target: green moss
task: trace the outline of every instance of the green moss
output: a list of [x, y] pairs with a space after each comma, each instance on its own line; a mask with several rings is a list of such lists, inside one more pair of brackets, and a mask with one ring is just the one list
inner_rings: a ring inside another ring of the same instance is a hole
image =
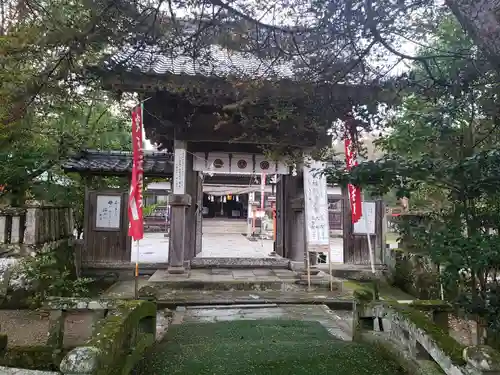
[[7, 347], [8, 339], [7, 335], [5, 334], [0, 334], [0, 354], [3, 354]]
[[440, 367], [434, 362], [421, 360], [415, 361], [405, 356], [401, 350], [392, 342], [388, 340], [379, 340], [376, 334], [374, 335], [369, 335], [372, 333], [368, 332], [359, 336], [358, 340], [371, 346], [375, 350], [379, 352], [379, 355], [387, 360], [396, 362], [406, 373], [414, 375], [444, 375], [444, 373]]
[[410, 307], [395, 303], [390, 303], [389, 306], [411, 322], [417, 327], [425, 331], [433, 340], [436, 344], [445, 354], [449, 356], [453, 363], [460, 366], [465, 365], [465, 361], [463, 357], [463, 351], [465, 347], [459, 343], [431, 321], [428, 318], [425, 314]]
[[62, 360], [64, 353], [47, 346], [14, 346], [12, 347], [8, 347], [6, 351], [0, 357], [0, 366], [13, 367], [37, 370], [57, 371], [61, 360]]
[[426, 311], [453, 311], [453, 306], [445, 301], [439, 300], [416, 300], [409, 304], [409, 306], [419, 310]]
[[174, 325], [170, 327], [165, 340], [158, 344], [154, 348], [135, 369], [134, 375], [196, 374], [201, 375], [225, 374], [238, 375], [286, 375], [290, 374], [301, 375], [333, 374], [346, 375], [404, 375], [401, 369], [393, 362], [380, 357], [378, 352], [368, 345], [334, 339], [319, 322], [286, 320], [263, 320], [254, 321], [243, 320], [239, 321]]
[[[365, 298], [370, 294], [373, 296], [369, 300], [373, 300], [374, 291], [374, 287], [372, 282], [358, 282], [350, 280], [348, 281], [344, 281], [343, 284], [344, 289], [351, 289], [355, 298], [359, 300], [364, 302], [369, 301]], [[379, 296], [385, 300], [412, 300], [415, 298], [405, 293], [399, 289], [382, 282], [378, 283], [379, 292]], [[364, 298], [366, 299], [358, 299], [358, 296]]]
[[[133, 367], [137, 361], [139, 361], [143, 353], [154, 341], [155, 333], [156, 305], [150, 302], [133, 300], [131, 301], [121, 301], [117, 302], [116, 309], [98, 324], [91, 339], [87, 343], [87, 345], [96, 347], [102, 354], [100, 361], [100, 367], [97, 375], [112, 375], [126, 373], [125, 370]], [[142, 319], [147, 319], [149, 324], [153, 331], [151, 332], [142, 332], [140, 323]]]
[[353, 292], [353, 296], [357, 301], [364, 302], [369, 302], [374, 300], [374, 295], [373, 286], [369, 283], [363, 283], [350, 280], [348, 281], [344, 281], [343, 284], [344, 289], [351, 289]]
[[354, 298], [358, 301], [363, 302], [369, 302], [373, 300], [374, 299], [374, 295], [372, 291], [367, 289], [358, 289], [353, 292], [353, 294]]

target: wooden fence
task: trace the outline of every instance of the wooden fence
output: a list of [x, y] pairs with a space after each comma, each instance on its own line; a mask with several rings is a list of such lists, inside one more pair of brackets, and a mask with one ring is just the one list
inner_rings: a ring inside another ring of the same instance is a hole
[[0, 210], [0, 255], [7, 255], [22, 252], [27, 247], [31, 247], [71, 237], [73, 234], [73, 221], [72, 212], [69, 207], [43, 206], [29, 206], [21, 208], [7, 208]]

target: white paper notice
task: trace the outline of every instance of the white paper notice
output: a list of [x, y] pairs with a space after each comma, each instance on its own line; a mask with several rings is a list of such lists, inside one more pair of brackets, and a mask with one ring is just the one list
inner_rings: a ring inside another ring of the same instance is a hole
[[187, 152], [185, 148], [175, 148], [174, 155], [174, 162], [173, 185], [173, 194], [186, 194], [186, 162]]
[[111, 229], [120, 229], [121, 217], [121, 196], [102, 195], [98, 195], [96, 205], [96, 228]]
[[362, 216], [357, 223], [354, 224], [353, 229], [354, 234], [375, 234], [376, 210], [376, 206], [375, 202], [362, 202]]
[[305, 214], [307, 229], [307, 245], [329, 245], [329, 227], [328, 208], [327, 185], [326, 176], [321, 173], [324, 168], [324, 163], [317, 161], [311, 161], [308, 166], [304, 166], [304, 183], [305, 205]]

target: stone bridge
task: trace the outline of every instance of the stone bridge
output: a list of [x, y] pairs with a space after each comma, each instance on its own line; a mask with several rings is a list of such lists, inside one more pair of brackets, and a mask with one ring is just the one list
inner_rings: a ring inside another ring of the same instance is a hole
[[[49, 334], [50, 354], [46, 359], [52, 361], [61, 354], [65, 316], [71, 311], [89, 311], [99, 318], [92, 335], [85, 345], [74, 348], [62, 356], [58, 372], [34, 371], [12, 368], [0, 368], [2, 374], [48, 375], [53, 374], [76, 375], [106, 375], [115, 373], [141, 375], [171, 373], [174, 369], [194, 374], [201, 360], [214, 373], [228, 373], [236, 371], [235, 366], [254, 366], [257, 374], [265, 370], [271, 363], [281, 363], [284, 369], [291, 365], [298, 375], [307, 365], [311, 371], [320, 365], [334, 372], [347, 368], [343, 375], [371, 373], [393, 375], [444, 374], [451, 375], [500, 375], [500, 354], [486, 346], [464, 347], [447, 334], [449, 306], [439, 301], [362, 302], [362, 294], [358, 294], [359, 300], [329, 301], [313, 304], [274, 303], [264, 300], [254, 304], [208, 305], [180, 305], [173, 309], [157, 308], [154, 303], [145, 301], [89, 300], [59, 299], [50, 301], [44, 308], [50, 311], [51, 328]], [[4, 355], [9, 355], [9, 347], [3, 344]], [[148, 350], [156, 340], [158, 344], [152, 352]], [[357, 358], [358, 364], [349, 362], [349, 358]], [[7, 345], [8, 338], [0, 342]], [[228, 356], [234, 359], [227, 363]]]

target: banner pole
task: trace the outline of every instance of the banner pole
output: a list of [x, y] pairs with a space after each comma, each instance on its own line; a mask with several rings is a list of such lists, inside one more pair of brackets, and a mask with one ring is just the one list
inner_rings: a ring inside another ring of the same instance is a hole
[[140, 249], [140, 242], [138, 239], [136, 242], [136, 253], [135, 274], [135, 289], [134, 287], [135, 293], [135, 298], [136, 300], [139, 299], [139, 269]]

